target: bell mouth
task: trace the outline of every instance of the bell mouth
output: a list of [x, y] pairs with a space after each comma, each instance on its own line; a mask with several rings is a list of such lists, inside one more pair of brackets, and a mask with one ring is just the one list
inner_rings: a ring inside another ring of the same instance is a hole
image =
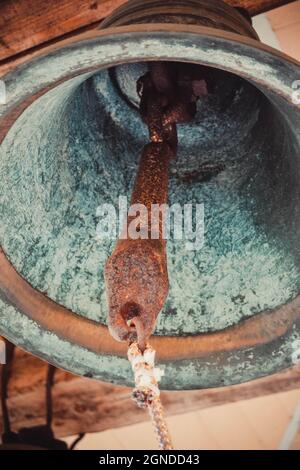
[[[279, 307], [295, 302], [299, 291], [298, 220], [299, 196], [298, 192], [299, 146], [296, 134], [299, 111], [289, 100], [287, 74], [298, 67], [289, 62], [278, 73], [277, 62], [286, 60], [260, 45], [257, 57], [253, 58], [254, 40], [245, 45], [243, 39], [228, 33], [211, 36], [207, 42], [207, 28], [189, 27], [189, 33], [182, 35], [184, 26], [174, 33], [171, 26], [164, 25], [167, 35], [153, 25], [153, 57], [143, 57], [142, 49], [123, 62], [118, 40], [107, 33], [95, 33], [97, 37], [65, 49], [66, 56], [82, 51], [94, 61], [96, 50], [98, 65], [89, 63], [89, 71], [82, 66], [76, 72], [69, 63], [70, 72], [53, 71], [60, 55], [55, 52], [40, 58], [8, 76], [8, 83], [14, 83], [18, 73], [20, 82], [12, 100], [2, 114], [2, 130], [11, 125], [1, 144], [1, 172], [4, 176], [1, 191], [1, 219], [0, 240], [4, 253], [15, 269], [36, 291], [84, 320], [106, 325], [107, 308], [103, 280], [103, 268], [116, 240], [97, 240], [97, 208], [104, 203], [112, 203], [117, 209], [119, 196], [129, 196], [141, 149], [147, 140], [147, 132], [137, 112], [132, 78], [137, 77], [157, 54], [158, 44], [164, 46], [163, 60], [178, 60], [178, 51], [172, 50], [172, 34], [180, 42], [182, 62], [198, 63], [215, 71], [218, 91], [200, 103], [195, 124], [179, 127], [180, 155], [171, 170], [170, 203], [203, 203], [207, 214], [205, 244], [198, 253], [187, 253], [182, 245], [170, 240], [168, 244], [169, 258], [170, 296], [157, 324], [156, 335], [184, 342], [184, 336], [204, 338], [243, 324], [267, 311], [277, 312]], [[14, 310], [14, 325], [8, 325], [5, 302], [0, 326], [10, 336], [16, 328], [18, 314], [25, 323], [27, 316]], [[24, 325], [18, 335], [18, 342], [44, 356], [50, 354], [41, 346], [31, 346]], [[52, 74], [49, 90], [32, 82], [38, 69], [41, 78], [49, 66]], [[267, 366], [250, 364], [248, 377], [262, 375], [276, 365], [271, 361]], [[86, 373], [92, 366], [67, 363], [57, 352], [55, 360], [67, 368]], [[230, 44], [241, 58], [224, 67]], [[118, 33], [129, 49], [132, 36], [124, 26]], [[286, 334], [291, 331], [296, 319], [295, 314], [286, 316]], [[32, 101], [16, 120], [16, 111], [28, 98]], [[109, 62], [104, 55], [105, 48], [114, 48], [114, 59]], [[214, 381], [196, 376], [187, 388], [198, 387], [201, 380]], [[254, 61], [265, 68], [263, 72], [251, 72]], [[138, 35], [142, 35], [143, 26], [129, 27]], [[9, 294], [10, 301], [24, 312], [20, 303]], [[93, 370], [92, 375], [103, 378], [107, 372]], [[276, 347], [290, 347], [286, 337]], [[209, 350], [210, 355], [227, 349], [220, 343], [220, 351]], [[123, 350], [118, 346], [110, 352], [121, 354]], [[185, 359], [183, 349], [175, 358]], [[219, 56], [217, 65], [215, 50], [217, 42]], [[200, 42], [196, 53], [194, 46], [196, 40]], [[224, 384], [218, 377], [214, 384]], [[101, 53], [107, 63], [101, 64]], [[236, 374], [233, 381], [242, 381]]]

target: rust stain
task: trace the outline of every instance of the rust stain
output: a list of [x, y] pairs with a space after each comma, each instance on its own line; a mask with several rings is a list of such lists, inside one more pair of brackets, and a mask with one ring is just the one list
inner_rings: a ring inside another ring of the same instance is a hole
[[192, 64], [181, 64], [169, 62], [151, 62], [147, 73], [138, 80], [137, 89], [141, 98], [140, 107], [141, 117], [148, 126], [150, 143], [144, 147], [140, 161], [139, 167], [132, 194], [131, 206], [138, 204], [143, 206], [146, 210], [145, 214], [139, 214], [139, 237], [136, 239], [131, 236], [129, 228], [137, 216], [129, 215], [121, 237], [106, 264], [105, 271], [105, 279], [109, 309], [108, 323], [111, 334], [118, 341], [137, 341], [143, 350], [155, 328], [156, 319], [166, 300], [169, 288], [166, 251], [166, 243], [163, 232], [163, 215], [161, 211], [155, 212], [153, 206], [167, 204], [168, 198], [169, 163], [177, 154], [177, 123], [191, 122], [196, 115], [196, 100], [208, 93], [206, 81], [202, 78], [203, 68]]

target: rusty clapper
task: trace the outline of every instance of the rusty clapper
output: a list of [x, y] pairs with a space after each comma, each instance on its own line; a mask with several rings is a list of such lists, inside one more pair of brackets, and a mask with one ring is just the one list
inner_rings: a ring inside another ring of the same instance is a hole
[[[113, 252], [105, 266], [105, 278], [109, 308], [109, 316], [108, 323], [111, 334], [118, 341], [138, 341], [139, 346], [143, 350], [155, 327], [156, 319], [165, 302], [169, 287], [166, 252], [166, 243], [163, 226], [164, 215], [163, 210], [157, 210], [158, 206], [168, 202], [168, 182], [170, 161], [176, 157], [177, 149], [177, 133], [176, 124], [192, 121], [196, 113], [196, 101], [202, 96], [207, 94], [207, 81], [204, 77], [205, 73], [201, 67], [188, 64], [161, 62], [151, 62], [147, 73], [138, 80], [137, 89], [140, 99], [140, 113], [149, 130], [150, 143], [145, 146], [142, 153], [130, 203], [134, 214], [128, 213], [127, 221]], [[138, 238], [132, 237], [129, 232], [130, 224], [136, 224], [136, 203], [146, 206], [147, 214], [139, 213], [137, 230]]]

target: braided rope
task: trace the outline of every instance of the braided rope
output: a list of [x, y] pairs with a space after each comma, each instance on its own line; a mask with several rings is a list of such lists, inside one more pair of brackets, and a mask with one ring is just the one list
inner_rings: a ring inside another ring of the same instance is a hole
[[171, 450], [173, 449], [167, 425], [164, 416], [163, 408], [160, 398], [160, 392], [158, 384], [163, 374], [162, 370], [154, 366], [155, 356], [155, 351], [151, 346], [147, 345], [146, 349], [142, 352], [136, 343], [132, 343], [129, 347], [128, 352], [128, 358], [131, 364], [134, 373], [135, 381], [135, 389], [133, 390], [132, 397], [140, 408], [148, 408], [149, 413], [156, 433], [159, 444], [159, 448], [162, 450]]
[[169, 432], [164, 416], [163, 407], [159, 397], [153, 400], [152, 404], [148, 407], [150, 416], [156, 433], [159, 444], [159, 448], [162, 450], [172, 450], [173, 448]]

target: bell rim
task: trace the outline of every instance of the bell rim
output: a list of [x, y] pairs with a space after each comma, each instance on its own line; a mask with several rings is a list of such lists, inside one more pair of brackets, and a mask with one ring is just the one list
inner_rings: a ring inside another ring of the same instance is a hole
[[[227, 329], [220, 332], [203, 334], [187, 337], [157, 336], [153, 337], [153, 345], [157, 350], [159, 360], [163, 362], [172, 361], [176, 362], [203, 357], [207, 359], [212, 352], [224, 353], [225, 347], [204, 354], [203, 347], [206, 338], [208, 343], [229, 344], [236, 331], [253, 322], [261, 324], [263, 318], [269, 320], [262, 326], [269, 343], [277, 341], [289, 334], [293, 329], [299, 327], [300, 315], [300, 295], [292, 301], [272, 311], [262, 312]], [[75, 345], [92, 351], [99, 355], [112, 355], [122, 357], [126, 357], [126, 347], [111, 339], [106, 326], [97, 323], [80, 316], [53, 301], [29, 285], [27, 281], [21, 277], [7, 259], [3, 251], [0, 251], [0, 292], [9, 304], [17, 306], [18, 310], [22, 312], [22, 300], [23, 292], [14, 292], [14, 286], [19, 285], [25, 290], [31, 299], [38, 302], [40, 317], [30, 318], [30, 311], [25, 316], [43, 326], [43, 313], [46, 307], [54, 313], [56, 307], [63, 309], [67, 316], [71, 315], [94, 330], [89, 339], [93, 338], [95, 344], [91, 345], [88, 341], [81, 344], [70, 339], [74, 333], [69, 329], [72, 333], [70, 338], [67, 330], [63, 335], [57, 323], [53, 322], [53, 327], [48, 330], [65, 340]], [[137, 25], [122, 27], [116, 27], [83, 35], [74, 39], [65, 46], [67, 52], [71, 45], [73, 52], [87, 45], [91, 41], [99, 41], [100, 45], [103, 38], [116, 40], [116, 35], [121, 41], [127, 34], [147, 37], [150, 33], [156, 36], [166, 33], [170, 43], [178, 33], [181, 40], [184, 40], [182, 33], [190, 38], [194, 36], [207, 38], [237, 44], [249, 51], [254, 47], [293, 66], [300, 67], [299, 63], [278, 51], [262, 44], [253, 39], [245, 38], [236, 34], [198, 26], [186, 26], [159, 24], [148, 25], [145, 32], [145, 25]], [[0, 108], [0, 143], [3, 141], [10, 128], [26, 108], [34, 101], [48, 91], [62, 83], [78, 76], [86, 77], [101, 69], [120, 64], [118, 61], [107, 63], [101, 67], [97, 65], [87, 67], [83, 70], [74, 71], [35, 91], [24, 101], [18, 94], [11, 106]], [[16, 78], [21, 79], [23, 74], [28, 72], [32, 66], [37, 67], [41, 61], [45, 67], [48, 58], [61, 53], [61, 47], [51, 45], [48, 51], [44, 52], [5, 75], [2, 79], [12, 85]], [[292, 104], [290, 94], [275, 86], [266, 81], [265, 83], [255, 75], [247, 75], [243, 77], [259, 86], [265, 85], [269, 91], [276, 92], [293, 107], [300, 109], [300, 105]], [[241, 349], [249, 349], [266, 343], [257, 338], [252, 341], [240, 344], [238, 348], [234, 347], [228, 349], [229, 353], [235, 354]], [[267, 322], [274, 323], [274, 315], [278, 316], [276, 334], [270, 334]], [[245, 328], [246, 337], [253, 338], [253, 330]], [[281, 368], [291, 366], [293, 361], [289, 360], [284, 363]], [[140, 60], [135, 51], [135, 56], [130, 62], [136, 62]], [[190, 355], [186, 354], [186, 346], [190, 343]], [[234, 69], [224, 67], [218, 67], [234, 73]], [[42, 351], [35, 354], [42, 356], [46, 354]], [[57, 365], [64, 368], [63, 361]], [[4, 335], [10, 336], [8, 331], [4, 331]], [[264, 372], [252, 378], [265, 375]], [[199, 387], [203, 385], [199, 377]], [[146, 60], [156, 57], [150, 55]], [[204, 62], [198, 62], [204, 65], [210, 65]], [[173, 39], [169, 36], [173, 32]], [[168, 60], [175, 59], [168, 56]], [[119, 381], [124, 384], [124, 379]], [[174, 343], [172, 347], [170, 341]]]

